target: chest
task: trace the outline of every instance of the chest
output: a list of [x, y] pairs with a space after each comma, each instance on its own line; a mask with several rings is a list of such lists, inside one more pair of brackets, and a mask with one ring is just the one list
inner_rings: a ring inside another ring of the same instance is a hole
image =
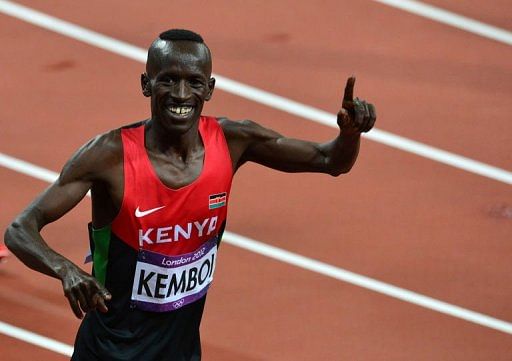
[[165, 187], [172, 189], [179, 189], [189, 185], [198, 179], [204, 167], [204, 149], [192, 153], [186, 160], [177, 155], [172, 155], [167, 157], [148, 154], [150, 164], [154, 171], [155, 175]]

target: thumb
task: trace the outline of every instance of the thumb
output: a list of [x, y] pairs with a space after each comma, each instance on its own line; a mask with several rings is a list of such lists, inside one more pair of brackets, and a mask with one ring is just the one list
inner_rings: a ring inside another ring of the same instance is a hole
[[341, 108], [337, 115], [337, 121], [338, 125], [342, 128], [349, 123], [350, 120], [348, 111], [344, 108]]

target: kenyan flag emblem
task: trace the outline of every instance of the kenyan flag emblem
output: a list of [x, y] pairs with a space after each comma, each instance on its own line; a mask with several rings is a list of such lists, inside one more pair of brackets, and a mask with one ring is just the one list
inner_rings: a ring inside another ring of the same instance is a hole
[[214, 194], [209, 196], [209, 210], [214, 209], [222, 207], [226, 205], [226, 197], [227, 193], [223, 191], [223, 193]]

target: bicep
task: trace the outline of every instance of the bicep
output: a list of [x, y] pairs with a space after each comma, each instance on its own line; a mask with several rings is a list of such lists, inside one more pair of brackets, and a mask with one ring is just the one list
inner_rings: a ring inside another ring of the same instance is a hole
[[254, 123], [252, 125], [252, 136], [243, 156], [244, 161], [250, 161], [258, 163], [271, 168], [287, 172], [319, 172], [323, 171], [325, 160], [325, 155], [321, 144], [308, 141], [290, 138], [284, 136], [272, 130], [264, 128]]
[[33, 205], [41, 212], [44, 217], [45, 224], [52, 222], [60, 218], [78, 204], [85, 196], [93, 184], [89, 181], [83, 180], [75, 180], [64, 184], [58, 180], [44, 191], [36, 200]]
[[100, 178], [102, 164], [104, 163], [101, 154], [104, 153], [104, 137], [97, 137], [86, 144], [77, 151], [69, 160], [63, 168], [59, 178], [38, 197], [31, 204], [20, 217], [22, 221], [29, 222], [35, 227], [39, 229], [45, 225], [54, 221], [60, 218], [78, 204], [85, 196], [92, 186], [93, 182]]
[[30, 223], [39, 230], [44, 226], [60, 218], [78, 204], [85, 196], [91, 187], [92, 183], [86, 180], [81, 180], [63, 181], [62, 176], [38, 196], [29, 206], [21, 216], [24, 221]]

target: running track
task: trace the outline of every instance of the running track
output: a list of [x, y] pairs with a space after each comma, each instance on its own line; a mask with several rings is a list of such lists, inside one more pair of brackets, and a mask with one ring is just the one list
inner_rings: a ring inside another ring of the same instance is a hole
[[[378, 128], [511, 172], [512, 53], [510, 45], [414, 15], [372, 0], [296, 3], [281, 2], [265, 6], [252, 2], [208, 2], [199, 7], [185, 2], [151, 2], [155, 8], [133, 2], [90, 1], [85, 5], [56, 1], [21, 1], [24, 5], [144, 49], [163, 28], [190, 27], [205, 35], [214, 55], [215, 73], [332, 113], [337, 109], [346, 77], [356, 73], [356, 94], [378, 105]], [[231, 232], [501, 320], [510, 325], [512, 290], [510, 258], [512, 251], [512, 198], [509, 184], [437, 162], [366, 139], [357, 164], [349, 175], [337, 179], [326, 176], [280, 174], [252, 164], [241, 169], [234, 184], [228, 228]], [[210, 294], [202, 329], [205, 360], [511, 360], [512, 339], [509, 333], [450, 316], [226, 244], [222, 248], [215, 284]], [[1, 14], [2, 67], [0, 152], [57, 171], [76, 148], [97, 133], [147, 116], [147, 101], [140, 95], [138, 81], [143, 64]], [[28, 271], [13, 258], [0, 268], [0, 321], [71, 345], [77, 326], [57, 282]], [[250, 118], [290, 136], [322, 141], [334, 137], [335, 130], [218, 89], [205, 112], [239, 119]], [[44, 230], [48, 242], [80, 264], [87, 247], [85, 225], [89, 218], [89, 199], [67, 216]], [[2, 229], [48, 183], [3, 167], [0, 172], [2, 206], [0, 222]], [[429, 3], [504, 29], [511, 29], [509, 2], [435, 1]], [[67, 357], [0, 333], [1, 360], [63, 360]]]

